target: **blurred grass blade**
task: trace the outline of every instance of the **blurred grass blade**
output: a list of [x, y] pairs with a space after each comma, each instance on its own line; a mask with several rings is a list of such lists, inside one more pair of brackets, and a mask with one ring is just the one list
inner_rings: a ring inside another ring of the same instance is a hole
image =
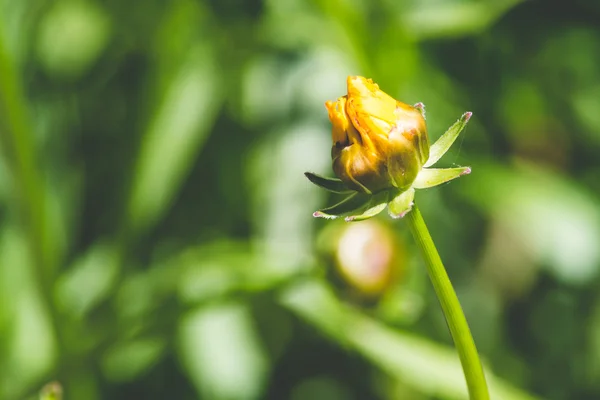
[[[363, 314], [359, 311], [341, 303], [326, 285], [321, 282], [315, 280], [302, 282], [290, 287], [282, 293], [281, 303], [312, 325], [324, 332], [341, 345], [350, 346], [377, 367], [410, 386], [429, 396], [447, 399], [464, 400], [467, 396], [467, 391], [459, 361], [453, 349], [407, 333], [389, 328]], [[493, 400], [534, 400], [534, 397], [489, 374], [490, 387]]]
[[97, 241], [87, 252], [83, 254], [73, 263], [72, 267], [63, 273], [56, 282], [55, 295], [57, 306], [63, 314], [79, 319], [83, 319], [87, 313], [109, 296], [110, 292], [117, 283], [119, 259], [118, 254], [118, 247], [112, 243]]
[[[21, 77], [17, 71], [5, 45], [4, 31], [0, 28], [0, 149], [4, 153], [14, 186], [12, 202], [10, 206], [15, 214], [19, 214], [17, 229], [27, 235], [27, 248], [24, 252], [31, 256], [31, 267], [28, 278], [23, 281], [22, 290], [26, 283], [36, 287], [32, 290], [23, 291], [25, 295], [19, 304], [22, 308], [17, 314], [17, 326], [25, 319], [29, 325], [28, 332], [35, 332], [36, 336], [32, 342], [38, 344], [44, 339], [48, 341], [47, 345], [37, 347], [38, 366], [42, 369], [47, 368], [64, 354], [64, 345], [59, 318], [53, 305], [53, 290], [55, 274], [55, 243], [57, 236], [50, 234], [46, 209], [47, 208], [43, 177], [35, 145], [33, 129]], [[20, 343], [14, 344], [10, 347], [17, 349], [30, 349]], [[14, 269], [20, 265], [8, 264]], [[23, 381], [17, 381], [15, 385], [19, 386]], [[31, 312], [25, 314], [24, 309]], [[34, 376], [40, 372], [35, 370]]]
[[102, 358], [101, 365], [104, 374], [108, 380], [115, 382], [131, 382], [137, 380], [150, 369], [154, 365], [159, 362], [164, 352], [165, 344], [161, 337], [149, 337], [117, 343], [105, 351]]
[[[16, 399], [25, 398], [25, 392], [32, 392], [31, 383], [42, 379], [47, 381], [47, 375], [53, 366], [57, 352], [55, 337], [52, 331], [53, 327], [47, 311], [46, 299], [38, 294], [34, 273], [34, 259], [30, 251], [28, 237], [20, 226], [13, 224], [4, 224], [0, 229], [0, 368], [0, 399]], [[41, 382], [34, 387], [38, 390]]]
[[192, 164], [199, 153], [210, 131], [222, 102], [222, 94], [219, 90], [219, 76], [214, 65], [214, 53], [207, 47], [197, 45], [168, 85], [166, 92], [147, 129], [142, 138], [141, 147], [134, 173], [133, 188], [128, 208], [128, 218], [134, 230], [143, 230], [153, 225], [165, 211], [180, 187]]
[[423, 2], [415, 3], [416, 7], [409, 11], [401, 14], [399, 23], [410, 35], [419, 40], [477, 34], [495, 22], [507, 12], [525, 0], [497, 0], [488, 2], [471, 2], [449, 1], [434, 3]]
[[186, 369], [202, 398], [218, 400], [260, 399], [267, 370], [267, 361], [255, 330], [250, 312], [244, 304], [228, 303], [208, 307], [191, 312], [182, 319], [179, 335], [179, 355]]
[[10, 58], [2, 35], [0, 30], [0, 141], [1, 147], [7, 159], [13, 183], [18, 187], [14, 194], [15, 205], [19, 208], [28, 231], [33, 249], [44, 277], [49, 273], [43, 268], [48, 266], [48, 252], [49, 246], [45, 232], [45, 220], [44, 193], [41, 174], [37, 162], [33, 131], [23, 90], [20, 85], [21, 80]]

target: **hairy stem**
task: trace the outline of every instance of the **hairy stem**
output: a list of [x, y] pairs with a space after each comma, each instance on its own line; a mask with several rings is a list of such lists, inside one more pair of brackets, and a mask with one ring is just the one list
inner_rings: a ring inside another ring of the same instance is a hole
[[475, 400], [489, 400], [489, 394], [482, 365], [466, 319], [458, 299], [429, 232], [418, 207], [415, 205], [411, 211], [406, 216], [412, 233], [422, 252], [426, 262], [428, 274], [433, 285], [447, 322], [452, 337], [458, 352], [466, 380], [470, 399]]

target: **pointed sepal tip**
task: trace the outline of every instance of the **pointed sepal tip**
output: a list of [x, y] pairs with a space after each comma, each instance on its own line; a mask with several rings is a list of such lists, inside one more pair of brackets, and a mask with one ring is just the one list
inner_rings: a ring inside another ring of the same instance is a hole
[[327, 214], [320, 211], [316, 211], [311, 215], [316, 218], [320, 218], [332, 220], [337, 218], [338, 216]]

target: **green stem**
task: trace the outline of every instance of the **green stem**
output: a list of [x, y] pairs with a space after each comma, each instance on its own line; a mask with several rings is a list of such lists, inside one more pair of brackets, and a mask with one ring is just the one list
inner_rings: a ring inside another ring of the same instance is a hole
[[468, 388], [470, 399], [475, 400], [489, 400], [489, 394], [483, 368], [467, 322], [458, 299], [429, 232], [418, 207], [414, 205], [412, 210], [406, 216], [412, 233], [422, 252], [427, 264], [427, 270], [440, 303], [461, 361]]

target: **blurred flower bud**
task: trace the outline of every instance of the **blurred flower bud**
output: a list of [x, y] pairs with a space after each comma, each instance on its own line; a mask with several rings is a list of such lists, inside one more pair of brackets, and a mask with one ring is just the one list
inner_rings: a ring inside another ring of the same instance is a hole
[[354, 293], [363, 298], [374, 299], [379, 297], [394, 283], [395, 279], [402, 270], [401, 262], [404, 253], [393, 232], [382, 224], [371, 220], [363, 224], [349, 225], [339, 232], [334, 250], [333, 259], [336, 273], [343, 282], [346, 288], [350, 287]]
[[409, 188], [429, 156], [429, 143], [425, 121], [419, 109], [397, 101], [379, 89], [378, 85], [371, 80], [358, 76], [350, 76], [347, 80], [348, 94], [334, 102], [328, 101], [326, 105], [332, 125], [332, 137], [333, 141], [332, 154], [334, 172], [350, 189], [366, 193], [374, 193], [391, 188], [405, 190]]
[[57, 382], [52, 382], [45, 385], [42, 389], [39, 394], [39, 400], [61, 400], [63, 397], [63, 390], [61, 385]]

